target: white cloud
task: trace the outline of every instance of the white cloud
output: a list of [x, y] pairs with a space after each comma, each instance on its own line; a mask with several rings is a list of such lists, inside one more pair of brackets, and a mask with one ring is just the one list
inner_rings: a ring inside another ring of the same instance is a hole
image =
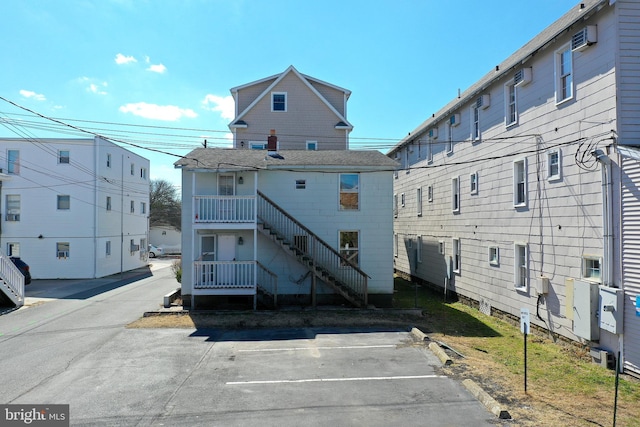
[[194, 118], [198, 116], [192, 109], [183, 109], [176, 106], [151, 104], [143, 102], [137, 103], [130, 103], [120, 107], [119, 110], [124, 113], [130, 113], [134, 115], [149, 119], [153, 119], [167, 121], [177, 121], [183, 117]]
[[231, 120], [235, 117], [235, 106], [234, 102], [233, 97], [229, 95], [225, 97], [217, 96], [218, 95], [207, 94], [202, 102], [203, 108], [216, 112], [220, 113], [221, 118]]
[[149, 71], [157, 73], [162, 74], [166, 71], [166, 67], [162, 64], [159, 64], [155, 65], [150, 65], [147, 69], [147, 71]]
[[45, 101], [46, 97], [42, 94], [38, 94], [32, 91], [24, 90], [20, 90], [19, 92], [23, 97], [36, 100], [39, 101]]
[[105, 81], [100, 81], [97, 79], [84, 76], [77, 79], [76, 80], [80, 85], [84, 86], [86, 91], [98, 95], [107, 95], [108, 93], [106, 90], [108, 83]]
[[134, 63], [138, 61], [132, 56], [126, 56], [120, 53], [118, 53], [115, 58], [115, 62], [120, 65], [134, 62], [132, 63]]

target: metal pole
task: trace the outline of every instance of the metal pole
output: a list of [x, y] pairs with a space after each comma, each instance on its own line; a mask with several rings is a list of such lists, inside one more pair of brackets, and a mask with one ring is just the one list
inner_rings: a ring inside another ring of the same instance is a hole
[[525, 329], [524, 338], [524, 389], [525, 395], [527, 392], [527, 332]]
[[617, 409], [618, 396], [619, 384], [620, 360], [620, 352], [618, 352], [616, 362], [615, 388], [614, 410], [613, 421], [613, 427], [616, 427]]

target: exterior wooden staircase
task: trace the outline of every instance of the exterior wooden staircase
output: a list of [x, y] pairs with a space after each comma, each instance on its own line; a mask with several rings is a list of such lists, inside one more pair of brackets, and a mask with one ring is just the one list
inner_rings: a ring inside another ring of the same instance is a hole
[[24, 292], [25, 281], [24, 277], [20, 271], [4, 253], [0, 252], [0, 291], [5, 297], [7, 299], [18, 308], [24, 305], [25, 291]]
[[369, 276], [356, 265], [345, 257], [301, 223], [286, 212], [262, 193], [257, 191], [257, 221], [259, 230], [295, 258], [311, 272], [313, 276], [329, 286], [351, 304], [362, 309], [367, 306], [368, 291], [367, 286]]

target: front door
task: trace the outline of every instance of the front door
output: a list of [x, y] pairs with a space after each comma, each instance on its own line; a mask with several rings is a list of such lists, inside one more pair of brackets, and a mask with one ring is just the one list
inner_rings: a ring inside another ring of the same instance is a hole
[[[209, 235], [207, 236], [201, 236], [201, 254], [200, 261], [215, 261], [215, 235]], [[214, 263], [202, 263], [202, 282], [201, 286], [206, 287], [210, 287], [214, 285]]]
[[[219, 235], [218, 240], [218, 246], [217, 261], [235, 261], [236, 241], [236, 237], [233, 235]], [[217, 273], [217, 280], [218, 284], [233, 285], [235, 281], [235, 264], [231, 263], [226, 263], [218, 264]]]
[[235, 200], [232, 198], [226, 198], [225, 196], [235, 196], [235, 179], [234, 175], [218, 175], [218, 196], [220, 196], [218, 210], [218, 218], [225, 222], [234, 220], [235, 204]]

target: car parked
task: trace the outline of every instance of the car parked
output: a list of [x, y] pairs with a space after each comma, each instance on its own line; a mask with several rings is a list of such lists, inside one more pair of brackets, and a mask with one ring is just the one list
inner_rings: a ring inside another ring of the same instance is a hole
[[164, 252], [162, 248], [157, 247], [154, 245], [150, 244], [149, 247], [149, 257], [151, 258], [155, 258], [155, 257], [164, 255]]
[[25, 262], [19, 257], [10, 257], [10, 259], [13, 263], [20, 271], [23, 275], [25, 280], [25, 285], [30, 284], [31, 282], [31, 278], [30, 269], [29, 265]]

